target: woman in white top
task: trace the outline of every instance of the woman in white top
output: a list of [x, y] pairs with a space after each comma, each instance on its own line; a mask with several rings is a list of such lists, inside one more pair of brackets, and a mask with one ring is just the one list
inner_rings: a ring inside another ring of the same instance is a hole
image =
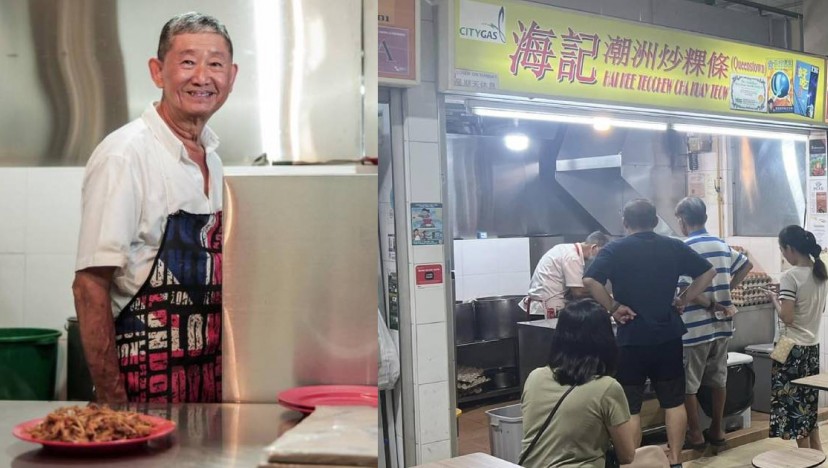
[[819, 257], [822, 249], [817, 243], [813, 234], [796, 225], [783, 228], [778, 237], [781, 253], [793, 267], [781, 275], [779, 296], [770, 295], [781, 322], [780, 338], [785, 337], [793, 341], [793, 347], [784, 363], [772, 362], [772, 394], [770, 426], [770, 437], [780, 437], [785, 440], [796, 439], [799, 447], [821, 450], [819, 432], [816, 428], [818, 397], [818, 390], [791, 384], [792, 380], [819, 373], [819, 331], [821, 314], [825, 311], [826, 299], [826, 266]]

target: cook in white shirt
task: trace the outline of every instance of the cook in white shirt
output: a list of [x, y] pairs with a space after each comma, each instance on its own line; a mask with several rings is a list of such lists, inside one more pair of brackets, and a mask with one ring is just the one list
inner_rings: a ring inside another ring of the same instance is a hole
[[572, 298], [586, 297], [588, 294], [582, 283], [585, 262], [595, 257], [603, 246], [609, 242], [609, 237], [602, 232], [596, 231], [587, 236], [584, 242], [572, 244], [558, 244], [551, 249], [539, 260], [531, 279], [528, 294], [520, 304], [523, 309], [534, 315], [543, 315], [550, 319], [566, 305], [567, 291]]

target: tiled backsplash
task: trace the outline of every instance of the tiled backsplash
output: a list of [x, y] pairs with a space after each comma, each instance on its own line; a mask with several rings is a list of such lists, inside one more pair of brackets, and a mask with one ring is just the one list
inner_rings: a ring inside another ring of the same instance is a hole
[[747, 250], [749, 258], [754, 266], [753, 271], [761, 271], [767, 273], [776, 281], [783, 270], [789, 267], [785, 264], [778, 247], [777, 239], [774, 237], [737, 237], [726, 237], [726, 242], [731, 245], [737, 245], [742, 247]]
[[[0, 235], [0, 327], [33, 327], [63, 330], [67, 318], [75, 315], [71, 286], [74, 274], [74, 264], [80, 220], [81, 192], [83, 167], [67, 168], [0, 168], [0, 219], [4, 220]], [[57, 397], [65, 396], [66, 365], [66, 338], [65, 333], [59, 342], [59, 358], [57, 382]]]
[[531, 276], [528, 238], [508, 238], [504, 239], [475, 239], [454, 241], [455, 300], [462, 301], [486, 296], [509, 295], [522, 295], [527, 293]]

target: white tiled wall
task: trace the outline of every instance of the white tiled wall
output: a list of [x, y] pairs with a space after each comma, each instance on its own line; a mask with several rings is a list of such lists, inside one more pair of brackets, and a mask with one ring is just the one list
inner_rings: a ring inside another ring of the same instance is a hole
[[[444, 270], [444, 284], [419, 287], [414, 282], [416, 265], [424, 264], [445, 264], [444, 246], [411, 246], [410, 232], [397, 232], [397, 250], [408, 249], [411, 298], [412, 349], [401, 351], [412, 353], [413, 369], [412, 383], [415, 397], [414, 418], [415, 434], [404, 434], [407, 440], [414, 439], [414, 453], [405, 453], [407, 464], [419, 464], [451, 457], [452, 447], [450, 424], [455, 417], [449, 403], [455, 384], [449, 380], [446, 287], [450, 279], [449, 272]], [[433, 33], [435, 29], [432, 8], [428, 2], [421, 1], [421, 21], [419, 30], [421, 45], [421, 82], [419, 86], [408, 88], [403, 92], [403, 134], [406, 180], [406, 203], [445, 203], [442, 191], [442, 174], [440, 158], [440, 129], [438, 117], [438, 96], [436, 90], [436, 51]], [[410, 221], [410, 213], [396, 215], [408, 216]]]
[[526, 294], [531, 276], [529, 246], [529, 238], [508, 238], [506, 239], [474, 239], [454, 241], [455, 295], [456, 300], [462, 301], [481, 297], [501, 295], [517, 295]]
[[777, 280], [782, 271], [787, 268], [779, 250], [776, 238], [772, 237], [729, 237], [725, 239], [728, 244], [741, 246], [747, 250], [749, 258], [754, 266], [753, 271], [766, 273], [776, 280]]
[[[0, 168], [0, 219], [4, 220], [0, 235], [0, 327], [33, 327], [63, 330], [67, 318], [74, 315], [74, 308], [71, 287], [74, 271], [74, 263], [80, 219], [80, 192], [84, 168]], [[59, 342], [59, 360], [57, 382], [57, 397], [65, 397], [65, 371], [66, 339], [65, 334]]]

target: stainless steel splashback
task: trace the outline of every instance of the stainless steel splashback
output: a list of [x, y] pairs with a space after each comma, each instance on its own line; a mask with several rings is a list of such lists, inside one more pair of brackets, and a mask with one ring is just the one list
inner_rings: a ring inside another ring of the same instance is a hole
[[224, 283], [223, 391], [225, 401], [274, 402], [279, 391], [298, 385], [325, 384], [356, 384], [375, 385], [377, 377], [377, 175], [228, 175], [225, 180]]
[[365, 27], [364, 17], [375, 23], [376, 0], [242, 0], [231, 2], [219, 0], [157, 0], [137, 1], [95, 0], [0, 0], [0, 67], [3, 71], [0, 97], [0, 166], [83, 166], [96, 145], [108, 133], [140, 115], [148, 103], [160, 99], [160, 92], [151, 81], [146, 61], [154, 55], [162, 25], [175, 14], [196, 10], [216, 16], [227, 26], [233, 41], [239, 72], [232, 95], [210, 123], [222, 140], [219, 152], [227, 165], [245, 165], [264, 152], [273, 161], [299, 161], [316, 162], [337, 159], [353, 160], [377, 153], [375, 137], [364, 138], [364, 129], [376, 130], [376, 66], [363, 72], [363, 50], [376, 52], [376, 27]]
[[741, 236], [775, 237], [784, 226], [794, 224], [803, 225], [806, 206], [806, 144], [802, 142], [738, 137], [727, 137], [728, 160], [733, 176], [733, 211], [734, 235]]

